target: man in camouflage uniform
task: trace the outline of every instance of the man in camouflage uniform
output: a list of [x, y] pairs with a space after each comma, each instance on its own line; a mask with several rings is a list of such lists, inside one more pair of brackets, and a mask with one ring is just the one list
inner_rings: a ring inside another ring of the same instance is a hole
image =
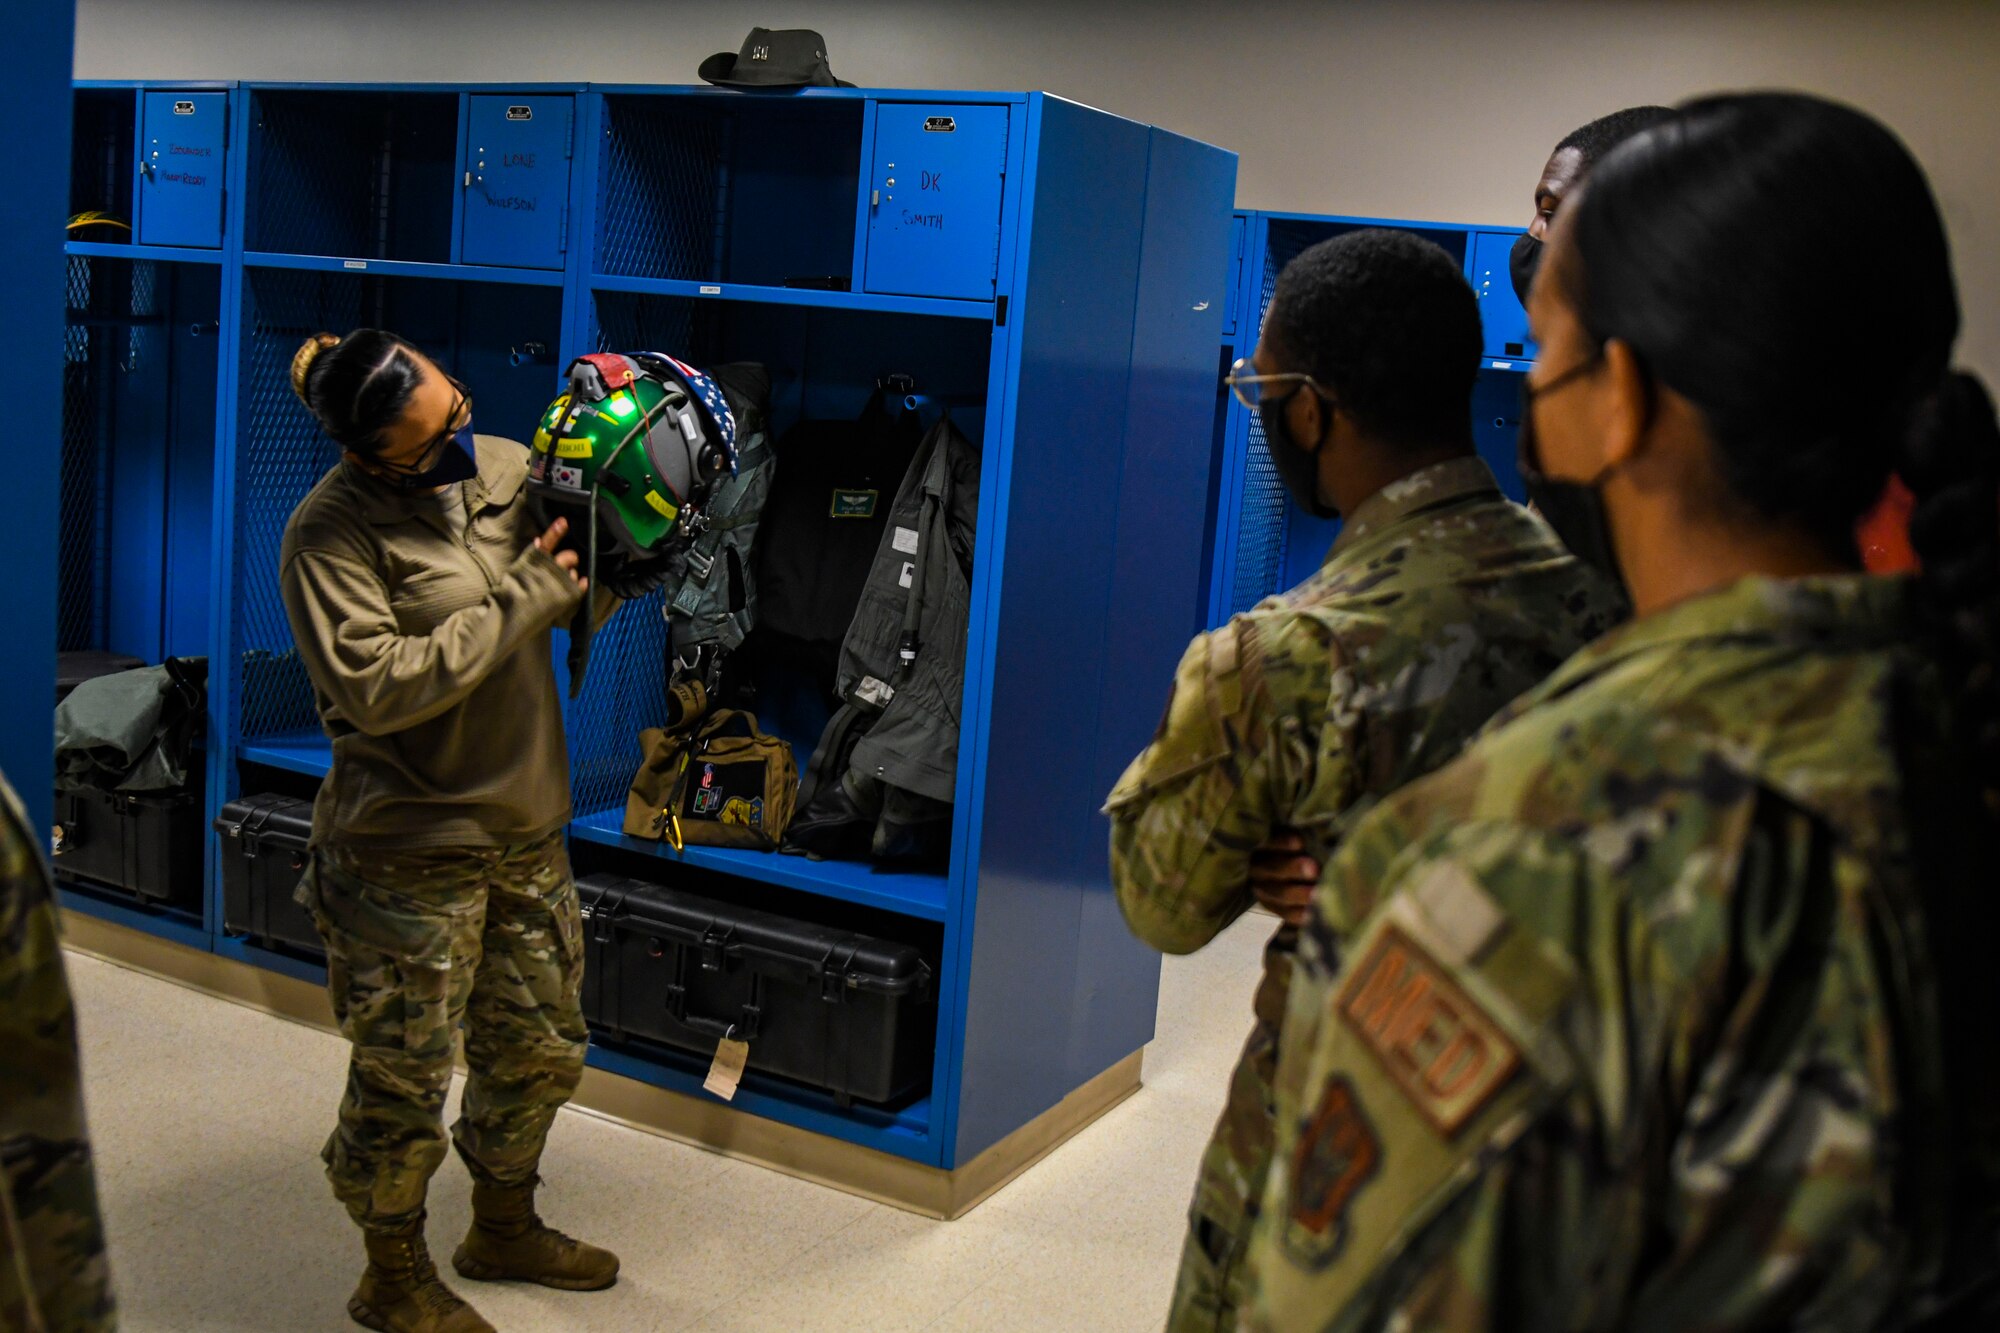
[[1301, 944], [1278, 1060], [1276, 1154], [1250, 1250], [1253, 1327], [1276, 1329], [1878, 1329], [1889, 1311], [1920, 1313], [1914, 1293], [1937, 1269], [1952, 1174], [1974, 1175], [1980, 1152], [1951, 1151], [1926, 924], [1910, 869], [1913, 839], [1894, 750], [1897, 647], [1921, 635], [1907, 585], [1853, 575], [1782, 581], [1756, 577], [1628, 624], [1569, 661], [1456, 762], [1386, 800], [1352, 830], [1328, 867]]
[[12, 1333], [89, 1333], [116, 1328], [116, 1320], [83, 1109], [74, 1015], [60, 952], [55, 907], [46, 868], [15, 792], [0, 776], [0, 1171], [0, 1328]]
[[1541, 522], [1503, 497], [1469, 442], [1470, 396], [1482, 347], [1475, 297], [1442, 249], [1405, 233], [1368, 230], [1310, 248], [1281, 274], [1251, 371], [1238, 365], [1238, 392], [1257, 389], [1275, 463], [1301, 504], [1325, 513], [1330, 499], [1347, 520], [1322, 569], [1300, 586], [1194, 641], [1180, 666], [1162, 729], [1111, 793], [1113, 880], [1129, 925], [1145, 941], [1175, 954], [1197, 950], [1273, 886], [1285, 922], [1271, 938], [1253, 1008], [1257, 1020], [1232, 1078], [1227, 1106], [1204, 1156], [1169, 1324], [1174, 1330], [1232, 1329], [1240, 1301], [1244, 1242], [1270, 1154], [1272, 1066], [1301, 910], [1281, 885], [1312, 878], [1357, 808], [1446, 761], [1489, 716], [1614, 622], [1618, 600], [1606, 582], [1573, 560]]

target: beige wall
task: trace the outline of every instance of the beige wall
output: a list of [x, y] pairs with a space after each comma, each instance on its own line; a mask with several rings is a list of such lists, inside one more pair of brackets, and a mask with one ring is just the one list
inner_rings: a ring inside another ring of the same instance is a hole
[[[2000, 378], [2000, 0], [1748, 3], [1683, 0], [1429, 0], [1218, 4], [867, 0], [732, 5], [640, 0], [481, 0], [78, 0], [78, 76], [382, 80], [560, 80], [690, 82], [703, 55], [737, 47], [747, 26], [813, 26], [826, 34], [835, 71], [862, 86], [1045, 89], [1234, 148], [1242, 154], [1239, 199], [1245, 206], [1479, 222], [1525, 222], [1528, 190], [1549, 146], [1571, 127], [1611, 108], [1725, 87], [1787, 84], [1861, 103], [1900, 130], [1930, 170], [1952, 229], [1967, 317], [1962, 359]], [[1894, 331], [1856, 329], [1856, 355], [1865, 362], [1868, 341]]]

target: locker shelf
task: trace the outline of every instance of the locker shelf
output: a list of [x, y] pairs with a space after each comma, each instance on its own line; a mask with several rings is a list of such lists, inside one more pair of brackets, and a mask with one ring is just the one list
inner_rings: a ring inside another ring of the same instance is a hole
[[942, 316], [951, 318], [992, 320], [995, 310], [995, 302], [763, 286], [741, 283], [712, 283], [687, 280], [637, 277], [599, 273], [592, 276], [590, 284], [595, 291], [682, 297], [696, 300], [742, 302], [780, 306]]
[[363, 275], [497, 283], [560, 288], [565, 276], [559, 271], [407, 260], [350, 258], [336, 255], [293, 254], [264, 251], [246, 251], [242, 259], [246, 267], [344, 273]]
[[741, 877], [931, 921], [945, 920], [948, 879], [942, 874], [879, 871], [864, 863], [814, 860], [771, 852], [689, 846], [679, 855], [664, 843], [628, 837], [622, 833], [623, 807], [583, 816], [572, 825], [573, 835], [595, 843], [643, 853]]
[[73, 256], [110, 258], [218, 265], [222, 263], [222, 250], [213, 249], [119, 243], [79, 241], [71, 240], [64, 245], [66, 253]]
[[94, 917], [130, 929], [157, 936], [206, 953], [210, 946], [210, 936], [200, 919], [174, 910], [144, 907], [137, 904], [113, 901], [59, 882], [56, 888], [57, 901], [64, 910]]
[[242, 762], [258, 764], [322, 779], [331, 767], [331, 743], [322, 731], [313, 730], [284, 733], [244, 742], [239, 748], [238, 755]]

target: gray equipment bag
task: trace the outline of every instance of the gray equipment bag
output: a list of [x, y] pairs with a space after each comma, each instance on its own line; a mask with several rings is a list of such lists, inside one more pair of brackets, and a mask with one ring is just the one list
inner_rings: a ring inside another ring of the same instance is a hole
[[768, 434], [769, 375], [762, 365], [744, 363], [715, 367], [708, 373], [726, 392], [737, 423], [737, 472], [716, 482], [705, 507], [707, 526], [680, 557], [681, 566], [665, 586], [665, 614], [670, 627], [667, 669], [670, 681], [692, 669], [716, 662], [739, 647], [757, 618], [753, 549], [777, 461]]
[[903, 481], [842, 649], [837, 688], [845, 703], [832, 718], [809, 767], [787, 849], [827, 856], [932, 864], [948, 859], [979, 486], [979, 451], [946, 417], [927, 433]]

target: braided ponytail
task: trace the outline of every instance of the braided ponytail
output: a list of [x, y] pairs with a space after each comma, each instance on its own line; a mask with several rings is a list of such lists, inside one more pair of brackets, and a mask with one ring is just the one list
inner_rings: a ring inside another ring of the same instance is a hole
[[1937, 627], [1943, 667], [1955, 696], [1957, 729], [1971, 749], [1978, 782], [1992, 810], [2000, 814], [2000, 425], [1992, 398], [1976, 376], [1954, 371], [1920, 412], [1906, 440], [1899, 471], [1915, 497], [1909, 535], [1922, 564], [1921, 580]]

